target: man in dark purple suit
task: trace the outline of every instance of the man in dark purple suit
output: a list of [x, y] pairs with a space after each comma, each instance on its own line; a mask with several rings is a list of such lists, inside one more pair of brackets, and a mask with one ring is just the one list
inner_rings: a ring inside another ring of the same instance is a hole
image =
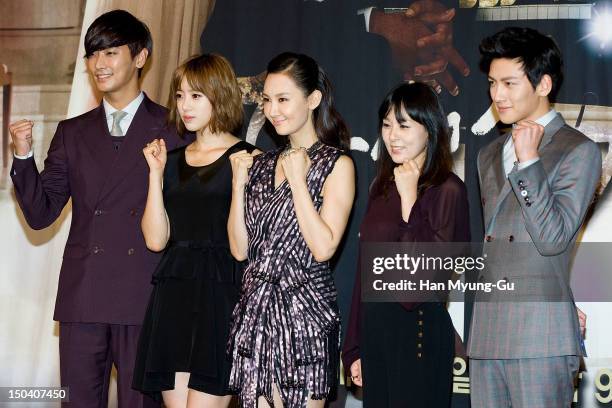
[[139, 332], [150, 291], [150, 278], [159, 256], [147, 250], [140, 227], [140, 221], [148, 190], [148, 168], [141, 150], [152, 139], [164, 138], [170, 149], [181, 143], [175, 133], [166, 126], [166, 109], [150, 100], [140, 89], [139, 75], [152, 51], [152, 39], [146, 25], [124, 10], [115, 10], [98, 17], [89, 28], [84, 41], [88, 69], [96, 86], [104, 95], [102, 103], [96, 108], [80, 116], [60, 122], [50, 146], [43, 171], [39, 174], [32, 156], [32, 122], [24, 119], [11, 124], [10, 128], [15, 150], [11, 174], [17, 199], [30, 226], [35, 229], [46, 228], [59, 216], [68, 199], [72, 198], [72, 222], [60, 274], [54, 319], [60, 322], [59, 350], [60, 354], [61, 385], [69, 387], [70, 407], [106, 407], [110, 373], [113, 363], [117, 369], [119, 408], [134, 408], [159, 405], [130, 388]]

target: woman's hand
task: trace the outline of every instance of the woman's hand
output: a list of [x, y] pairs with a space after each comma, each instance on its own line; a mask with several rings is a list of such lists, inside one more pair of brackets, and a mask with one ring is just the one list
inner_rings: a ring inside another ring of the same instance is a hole
[[416, 160], [413, 159], [405, 162], [394, 169], [394, 180], [400, 197], [405, 198], [410, 198], [414, 197], [415, 201], [417, 194], [418, 180], [420, 176], [420, 170]]
[[232, 187], [239, 190], [244, 189], [248, 180], [248, 170], [252, 167], [253, 161], [253, 154], [249, 153], [245, 150], [241, 150], [230, 155], [229, 157], [232, 169], [233, 176], [232, 181]]
[[425, 159], [426, 152], [424, 149], [416, 158], [409, 160], [394, 168], [394, 179], [401, 201], [402, 213], [402, 217], [405, 222], [408, 222], [409, 217], [412, 207], [417, 200], [418, 182]]
[[426, 150], [423, 150], [418, 156], [411, 160], [409, 160], [394, 168], [394, 176], [396, 187], [401, 198], [414, 198], [416, 201], [418, 182], [426, 157]]
[[361, 373], [361, 359], [358, 359], [352, 363], [350, 368], [351, 380], [354, 384], [360, 387], [363, 387], [363, 381]]
[[290, 186], [294, 186], [300, 182], [305, 182], [308, 171], [311, 165], [311, 161], [307, 154], [306, 149], [302, 148], [296, 149], [292, 148], [283, 152], [279, 159], [284, 175]]
[[162, 139], [154, 139], [143, 148], [143, 152], [151, 173], [163, 174], [167, 159], [167, 151], [165, 141]]

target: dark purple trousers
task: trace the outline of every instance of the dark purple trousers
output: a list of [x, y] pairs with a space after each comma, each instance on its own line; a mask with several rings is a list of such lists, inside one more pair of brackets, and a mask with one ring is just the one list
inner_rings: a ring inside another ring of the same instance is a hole
[[63, 403], [61, 407], [78, 408], [108, 408], [108, 393], [111, 368], [114, 363], [117, 371], [118, 408], [159, 408], [161, 404], [131, 388], [135, 360], [139, 333], [142, 326], [98, 323], [74, 323], [60, 322], [59, 344], [61, 381], [62, 387], [69, 387], [69, 403]]

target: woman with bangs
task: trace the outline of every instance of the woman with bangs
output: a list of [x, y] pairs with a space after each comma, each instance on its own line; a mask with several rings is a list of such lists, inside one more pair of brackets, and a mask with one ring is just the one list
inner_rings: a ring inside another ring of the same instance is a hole
[[241, 279], [241, 264], [234, 259], [229, 250], [227, 224], [232, 192], [232, 174], [229, 156], [238, 151], [254, 152], [255, 147], [234, 136], [241, 128], [243, 115], [240, 91], [233, 69], [225, 58], [211, 53], [191, 58], [175, 70], [172, 82], [169, 121], [174, 123], [180, 135], [195, 131], [196, 139], [188, 146], [167, 152], [163, 139], [156, 139], [143, 149], [149, 168], [149, 191], [141, 225], [147, 246], [152, 251], [165, 251], [152, 279], [153, 289], [141, 333], [133, 383], [134, 388], [162, 399], [166, 407], [227, 407], [231, 399], [227, 388], [231, 366], [225, 356], [231, 313], [238, 299]]
[[[391, 90], [379, 108], [380, 145], [384, 147], [379, 155], [377, 175], [371, 188], [368, 207], [360, 228], [360, 242], [437, 242], [470, 242], [467, 195], [464, 184], [452, 171], [448, 122], [434, 90], [423, 83], [404, 83]], [[406, 407], [422, 408], [426, 407], [439, 408], [450, 407], [455, 333], [446, 305], [438, 301], [421, 303], [361, 302], [361, 274], [357, 273], [348, 328], [343, 348], [343, 363], [352, 382], [363, 388], [363, 404], [365, 408]]]

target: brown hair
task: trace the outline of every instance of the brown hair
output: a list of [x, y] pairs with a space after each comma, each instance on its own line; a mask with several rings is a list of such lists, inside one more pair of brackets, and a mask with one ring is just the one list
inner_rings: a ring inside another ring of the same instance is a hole
[[214, 54], [204, 54], [191, 57], [177, 68], [174, 72], [171, 84], [171, 90], [169, 99], [169, 122], [174, 124], [180, 136], [188, 132], [178, 114], [176, 100], [176, 94], [180, 89], [181, 83], [184, 77], [194, 91], [202, 92], [209, 100], [212, 106], [212, 114], [208, 126], [211, 133], [226, 132], [234, 134], [239, 133], [243, 120], [242, 97], [235, 74], [230, 64], [224, 57]]

